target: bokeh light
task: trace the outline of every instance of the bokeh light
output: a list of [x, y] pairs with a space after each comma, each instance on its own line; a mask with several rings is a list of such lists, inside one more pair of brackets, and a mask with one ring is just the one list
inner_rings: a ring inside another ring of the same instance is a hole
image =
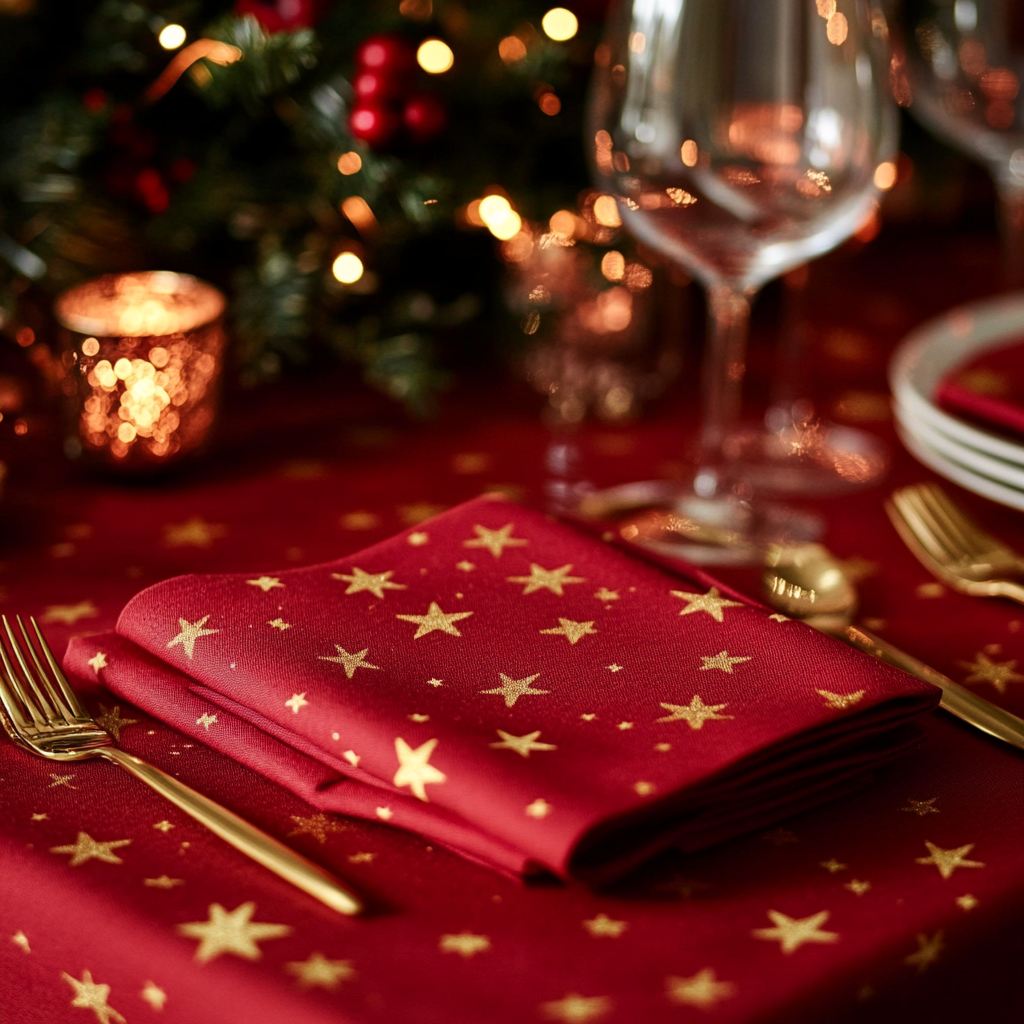
[[598, 224], [608, 227], [621, 227], [621, 219], [615, 198], [609, 195], [601, 195], [595, 200], [593, 208], [594, 216]]
[[332, 273], [336, 280], [343, 284], [352, 284], [360, 280], [364, 273], [364, 265], [361, 259], [353, 252], [343, 252], [336, 257], [332, 265]]
[[360, 171], [362, 167], [362, 160], [359, 154], [354, 151], [349, 151], [341, 155], [338, 159], [337, 166], [340, 173], [347, 176], [354, 174]]
[[521, 39], [514, 35], [510, 35], [502, 39], [498, 45], [498, 50], [500, 58], [507, 64], [515, 63], [521, 60], [527, 56], [527, 49], [525, 44]]
[[697, 144], [694, 140], [690, 139], [683, 142], [681, 149], [681, 159], [684, 165], [688, 167], [693, 167], [697, 165], [699, 153]]
[[892, 188], [895, 184], [897, 180], [897, 171], [896, 164], [891, 161], [885, 161], [876, 168], [873, 179], [875, 187], [882, 191], [886, 191]]
[[182, 46], [187, 37], [186, 29], [179, 24], [173, 24], [164, 25], [158, 36], [158, 41], [161, 47], [166, 50], [175, 50]]
[[575, 15], [567, 9], [562, 7], [551, 8], [543, 17], [541, 22], [544, 33], [551, 39], [557, 42], [564, 42], [574, 37], [578, 30], [578, 21]]
[[442, 40], [435, 38], [430, 38], [421, 43], [416, 54], [418, 65], [429, 74], [442, 74], [450, 69], [454, 63], [454, 54], [450, 47]]

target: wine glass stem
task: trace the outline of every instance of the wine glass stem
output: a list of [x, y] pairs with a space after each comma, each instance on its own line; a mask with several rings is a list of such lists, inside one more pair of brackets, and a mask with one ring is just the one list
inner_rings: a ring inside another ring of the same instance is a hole
[[1000, 222], [1003, 246], [1003, 269], [1007, 284], [1012, 287], [1024, 286], [1024, 186], [1002, 183], [998, 186]]
[[729, 463], [724, 450], [726, 441], [739, 420], [750, 313], [750, 295], [735, 287], [721, 285], [708, 288], [708, 303], [710, 328], [705, 357], [703, 385], [704, 408], [700, 445], [699, 464], [694, 486], [699, 498], [723, 497], [728, 491], [727, 467]]

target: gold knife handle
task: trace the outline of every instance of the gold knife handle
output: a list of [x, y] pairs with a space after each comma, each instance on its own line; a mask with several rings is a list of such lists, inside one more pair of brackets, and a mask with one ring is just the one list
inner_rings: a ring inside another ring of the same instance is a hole
[[1009, 580], [999, 580], [991, 582], [989, 592], [987, 596], [999, 596], [1007, 598], [1024, 605], [1024, 585], [1015, 581]]
[[854, 646], [866, 652], [933, 684], [942, 690], [941, 707], [985, 732], [1014, 746], [1024, 750], [1024, 720], [988, 701], [956, 683], [929, 666], [877, 636], [857, 626], [847, 626], [840, 635]]
[[358, 914], [362, 909], [361, 901], [328, 872], [222, 806], [192, 789], [161, 770], [115, 747], [106, 747], [101, 752], [102, 756], [118, 764], [240, 851], [294, 885], [338, 912], [347, 915]]

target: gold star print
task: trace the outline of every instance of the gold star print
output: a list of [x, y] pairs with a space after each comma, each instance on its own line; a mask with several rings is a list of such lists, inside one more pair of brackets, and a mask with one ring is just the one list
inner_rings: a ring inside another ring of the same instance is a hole
[[316, 986], [332, 990], [336, 989], [339, 982], [353, 980], [357, 975], [350, 960], [330, 960], [319, 952], [314, 952], [303, 962], [287, 962], [284, 969], [295, 976], [300, 987], [306, 989]]
[[467, 560], [462, 560], [456, 563], [456, 568], [465, 573], [474, 571], [476, 567], [475, 564]]
[[98, 676], [100, 669], [107, 667], [106, 653], [99, 651], [91, 658], [87, 662], [93, 669]]
[[634, 727], [634, 723], [630, 721], [623, 721], [617, 724], [616, 728], [621, 731], [626, 731], [631, 729]]
[[93, 1010], [99, 1024], [108, 1024], [112, 1021], [124, 1024], [125, 1018], [106, 1002], [110, 992], [110, 985], [94, 983], [90, 970], [83, 970], [81, 981], [63, 971], [61, 976], [72, 988], [75, 994], [71, 1002], [71, 1006]]
[[218, 719], [216, 714], [205, 713], [195, 720], [197, 725], [202, 725], [207, 732], [208, 732], [211, 725], [217, 723]]
[[956, 898], [955, 902], [960, 908], [966, 912], [969, 912], [975, 908], [979, 902], [976, 897], [968, 893]]
[[554, 808], [542, 798], [538, 798], [525, 808], [525, 814], [530, 817], [537, 819], [542, 819], [548, 816]]
[[48, 820], [48, 814], [44, 813], [33, 813], [31, 816], [31, 820], [34, 822]]
[[167, 998], [166, 993], [151, 980], [147, 980], [143, 988], [140, 993], [140, 997], [148, 1003], [157, 1012], [162, 1011]]
[[644, 797], [653, 794], [656, 790], [656, 786], [650, 782], [641, 780], [634, 783], [633, 788], [638, 795]]
[[904, 964], [916, 967], [918, 974], [922, 973], [939, 958], [944, 948], [943, 933], [940, 929], [934, 936], [929, 938], [924, 934], [917, 934], [918, 951], [904, 958]]
[[347, 826], [323, 812], [317, 812], [309, 817], [290, 815], [291, 820], [298, 826], [288, 833], [288, 837], [309, 834], [321, 844], [326, 841], [327, 835], [347, 831]]
[[489, 746], [495, 749], [506, 749], [513, 750], [523, 757], [528, 759], [530, 751], [543, 751], [554, 750], [558, 747], [553, 744], [537, 742], [538, 738], [541, 734], [540, 729], [520, 737], [514, 736], [498, 728], [497, 733], [501, 738], [501, 742], [492, 742]]
[[436, 602], [431, 601], [426, 615], [419, 615], [397, 614], [396, 618], [416, 624], [418, 628], [413, 638], [414, 640], [438, 630], [457, 637], [462, 635], [453, 623], [471, 616], [474, 612], [444, 613]]
[[871, 882], [854, 879], [849, 882], [844, 884], [844, 888], [860, 897], [871, 889]]
[[716, 621], [720, 623], [724, 621], [723, 609], [731, 607], [741, 607], [743, 603], [721, 598], [717, 587], [713, 587], [705, 594], [701, 594], [679, 591], [671, 591], [671, 596], [682, 599], [687, 605], [678, 613], [682, 616], [703, 612], [707, 613]]
[[259, 959], [262, 954], [256, 942], [289, 935], [292, 930], [288, 925], [252, 922], [251, 918], [256, 909], [256, 904], [249, 900], [230, 912], [217, 902], [208, 906], [208, 920], [204, 922], [191, 922], [178, 925], [176, 930], [183, 936], [200, 940], [194, 959], [204, 964], [226, 952], [250, 960]]
[[699, 695], [694, 695], [688, 706], [682, 706], [669, 703], [661, 702], [660, 706], [672, 714], [655, 720], [659, 723], [685, 720], [692, 730], [700, 730], [706, 721], [734, 719], [734, 716], [716, 714], [728, 705], [724, 703], [717, 705], [705, 705]]
[[167, 833], [175, 827], [173, 824], [166, 820], [159, 821], [161, 822], [154, 823], [153, 828], [162, 832]]
[[702, 1009], [712, 1009], [720, 1000], [732, 997], [735, 992], [735, 987], [732, 983], [718, 981], [713, 968], [705, 968], [688, 978], [674, 977], [666, 977], [666, 995], [669, 1000], [676, 1003], [695, 1006]]
[[919, 800], [908, 798], [908, 805], [900, 809], [905, 812], [909, 812], [921, 817], [931, 814], [937, 814], [942, 812], [934, 805], [939, 797], [934, 797], [926, 800]]
[[208, 523], [202, 517], [194, 516], [183, 523], [165, 525], [163, 543], [167, 547], [195, 546], [203, 548], [209, 547], [213, 541], [224, 536], [227, 528], [221, 524]]
[[972, 850], [975, 844], [969, 844], [949, 850], [945, 850], [928, 841], [924, 842], [931, 856], [925, 858], [916, 858], [916, 863], [924, 865], [935, 865], [943, 879], [948, 879], [956, 869], [961, 867], [980, 868], [986, 865], [982, 862], [965, 859], [968, 853]]
[[66, 787], [70, 789], [77, 789], [78, 787], [72, 785], [72, 780], [76, 777], [72, 774], [64, 775], [50, 773], [51, 782], [47, 788]]
[[602, 912], [597, 914], [595, 918], [583, 921], [582, 925], [592, 937], [597, 938], [602, 937], [619, 938], [628, 926], [627, 922], [612, 919]]
[[429, 541], [429, 533], [418, 531], [408, 534], [407, 541], [410, 546], [417, 547], [426, 545]]
[[169, 877], [165, 874], [155, 878], [148, 878], [143, 880], [143, 884], [147, 887], [169, 889], [185, 884], [183, 880]]
[[407, 589], [406, 585], [390, 582], [391, 577], [395, 574], [393, 570], [374, 574], [366, 572], [360, 568], [354, 566], [351, 574], [331, 573], [331, 579], [344, 581], [349, 584], [344, 593], [349, 595], [361, 592], [368, 592], [381, 599], [385, 597], [385, 590], [394, 590]]
[[46, 608], [41, 618], [41, 622], [62, 622], [70, 625], [82, 618], [90, 618], [99, 615], [98, 610], [91, 600], [87, 600], [71, 605], [51, 605]]
[[427, 685], [430, 685], [435, 688], [443, 685], [443, 680], [432, 678], [427, 681]]
[[597, 717], [596, 713], [582, 713], [580, 716], [581, 720], [586, 721], [594, 721]]
[[593, 597], [600, 601], [607, 603], [619, 599], [619, 595], [617, 591], [612, 590], [602, 586], [599, 590], [594, 593]]
[[430, 718], [429, 714], [415, 713], [411, 713], [406, 717], [412, 722], [420, 724], [428, 722]]
[[844, 695], [825, 690], [819, 689], [815, 691], [821, 696], [825, 698], [825, 707], [837, 710], [843, 710], [855, 705], [862, 699], [867, 690], [858, 690], [851, 694]]
[[406, 526], [412, 526], [434, 517], [446, 510], [447, 506], [424, 501], [398, 506], [397, 511], [401, 522]]
[[372, 863], [375, 859], [377, 855], [372, 852], [358, 852], [348, 856], [347, 860], [353, 864], [368, 863]]
[[1017, 663], [1016, 658], [1005, 662], [997, 662], [992, 660], [983, 652], [978, 652], [973, 662], [959, 662], [961, 666], [969, 670], [970, 674], [964, 680], [966, 684], [979, 683], [991, 683], [1000, 695], [1005, 693], [1007, 683], [1014, 682], [1024, 682], [1024, 675], [1014, 671]]
[[207, 629], [203, 628], [211, 615], [206, 615], [193, 624], [183, 617], [178, 619], [180, 632], [165, 646], [170, 648], [180, 644], [183, 648], [189, 660], [193, 658], [195, 642], [200, 638], [220, 631], [216, 629]]
[[386, 821], [392, 819], [394, 812], [389, 807], [383, 806], [379, 806], [375, 808], [376, 815], [382, 820]]
[[593, 628], [594, 624], [593, 620], [586, 622], [577, 622], [570, 619], [559, 617], [560, 626], [539, 630], [541, 634], [556, 635], [563, 635], [568, 639], [571, 645], [575, 644], [586, 635], [597, 634], [597, 630]]
[[612, 1002], [608, 997], [602, 996], [587, 997], [576, 993], [569, 993], [562, 1000], [543, 1002], [539, 1008], [548, 1019], [562, 1021], [568, 1024], [585, 1024], [606, 1014], [612, 1009]]
[[513, 707], [521, 696], [528, 695], [541, 695], [550, 693], [550, 691], [531, 688], [530, 684], [540, 676], [539, 672], [522, 679], [516, 680], [499, 671], [499, 676], [502, 682], [500, 687], [478, 692], [482, 694], [499, 694], [503, 696], [507, 707]]
[[826, 922], [831, 914], [826, 910], [802, 919], [794, 919], [780, 912], [770, 910], [766, 912], [775, 927], [756, 929], [750, 932], [755, 938], [772, 941], [779, 941], [781, 950], [784, 954], [789, 955], [806, 943], [830, 944], [839, 940], [838, 933], [822, 931], [820, 926]]
[[568, 564], [552, 570], [546, 570], [534, 563], [530, 563], [530, 576], [506, 577], [508, 582], [524, 584], [523, 596], [528, 595], [542, 589], [547, 589], [557, 596], [564, 596], [563, 585], [585, 582], [584, 578], [566, 575], [572, 570], [572, 565]]
[[19, 947], [26, 953], [31, 953], [31, 950], [28, 938], [23, 931], [19, 930], [15, 934], [11, 936], [11, 943]]
[[732, 665], [752, 660], [751, 656], [744, 656], [734, 657], [730, 656], [726, 650], [722, 650], [717, 654], [713, 656], [701, 656], [703, 664], [699, 667], [701, 671], [716, 670], [720, 670], [729, 674], [733, 674]]
[[831, 874], [843, 871], [848, 869], [847, 865], [839, 862], [834, 858], [829, 860], [820, 862], [820, 866], [826, 869]]
[[307, 706], [310, 702], [305, 699], [305, 692], [301, 693], [293, 693], [292, 697], [284, 702], [285, 706], [291, 708], [292, 712], [297, 715], [302, 707]]
[[778, 613], [774, 613], [769, 616], [770, 620], [775, 622], [784, 623], [792, 621], [787, 617]]
[[622, 671], [624, 667], [614, 663], [605, 667], [611, 672], [616, 673]]
[[421, 801], [429, 801], [424, 788], [426, 784], [440, 784], [445, 782], [448, 776], [427, 762], [438, 744], [438, 739], [431, 739], [415, 749], [411, 748], [404, 739], [397, 737], [395, 741], [395, 748], [399, 763], [399, 767], [393, 779], [393, 784], [397, 787], [409, 786], [413, 794]]
[[275, 588], [284, 588], [285, 585], [281, 582], [279, 578], [263, 575], [257, 577], [259, 578], [247, 580], [246, 583], [260, 588], [265, 593]]
[[380, 667], [369, 663], [365, 660], [368, 653], [368, 648], [354, 654], [348, 652], [342, 646], [335, 644], [337, 656], [319, 656], [319, 660], [323, 660], [343, 665], [347, 678], [353, 678], [355, 671], [360, 668], [369, 669], [379, 669]]
[[122, 859], [111, 851], [130, 844], [130, 839], [116, 841], [98, 842], [94, 840], [86, 832], [80, 831], [74, 844], [49, 848], [51, 853], [60, 854], [72, 854], [69, 866], [76, 867], [92, 859], [97, 859], [104, 862], [115, 864], [123, 863]]
[[120, 718], [120, 705], [114, 705], [111, 709], [100, 703], [99, 707], [101, 713], [96, 719], [96, 723], [113, 737], [115, 741], [119, 741], [121, 732], [130, 725], [137, 724], [138, 720], [124, 718]]
[[492, 946], [488, 936], [474, 934], [469, 932], [454, 934], [445, 934], [440, 937], [439, 944], [439, 950], [444, 953], [456, 953], [465, 958], [469, 958], [481, 952], [487, 951]]
[[272, 627], [281, 630], [282, 632], [292, 627], [290, 623], [285, 622], [282, 618], [279, 617], [273, 620], [269, 620], [267, 624]]
[[514, 525], [510, 523], [497, 530], [492, 530], [480, 525], [474, 525], [473, 530], [477, 534], [476, 538], [463, 541], [463, 546], [469, 548], [486, 548], [494, 558], [499, 559], [505, 547], [519, 547], [528, 545], [529, 541], [525, 539], [511, 537]]

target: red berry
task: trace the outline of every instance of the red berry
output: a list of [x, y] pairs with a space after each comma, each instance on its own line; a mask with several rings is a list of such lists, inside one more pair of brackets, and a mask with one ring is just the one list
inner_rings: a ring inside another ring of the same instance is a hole
[[146, 207], [154, 214], [162, 213], [167, 209], [170, 199], [165, 185], [159, 173], [154, 168], [146, 168], [139, 172], [135, 181], [136, 191]]
[[377, 104], [363, 103], [353, 108], [349, 117], [349, 129], [352, 135], [368, 143], [371, 147], [378, 148], [385, 146], [391, 141], [400, 125], [398, 115], [388, 108]]
[[447, 121], [446, 113], [441, 101], [429, 93], [410, 97], [403, 110], [403, 120], [410, 137], [416, 142], [425, 142], [439, 134], [444, 128]]
[[363, 70], [382, 72], [386, 76], [395, 77], [410, 73], [415, 68], [415, 53], [410, 43], [400, 36], [388, 35], [378, 35], [365, 40], [356, 52], [357, 67]]
[[401, 91], [400, 87], [401, 83], [389, 78], [384, 74], [376, 71], [362, 71], [355, 79], [353, 85], [360, 102], [377, 102], [396, 95]]

